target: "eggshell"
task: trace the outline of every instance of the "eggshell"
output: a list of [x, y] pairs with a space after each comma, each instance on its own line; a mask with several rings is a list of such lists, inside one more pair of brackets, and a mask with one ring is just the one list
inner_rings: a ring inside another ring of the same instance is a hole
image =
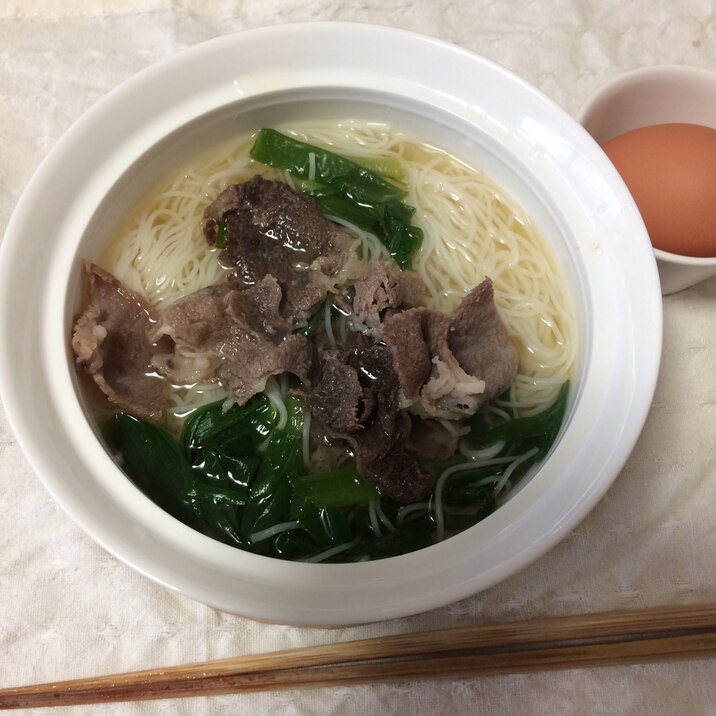
[[695, 257], [716, 257], [716, 129], [693, 124], [672, 123], [648, 126], [627, 132], [605, 143], [603, 149], [622, 176], [639, 209], [654, 247], [671, 253]]

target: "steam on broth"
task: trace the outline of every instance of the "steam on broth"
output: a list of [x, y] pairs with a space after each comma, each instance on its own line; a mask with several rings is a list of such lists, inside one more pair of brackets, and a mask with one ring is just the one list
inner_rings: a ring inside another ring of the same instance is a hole
[[[90, 282], [115, 281], [141, 303], [153, 332], [153, 350], [160, 354], [165, 341], [173, 342], [168, 358], [151, 363], [170, 385], [161, 419], [139, 420], [122, 410], [108, 423], [107, 437], [127, 475], [155, 501], [186, 523], [228, 544], [271, 556], [308, 561], [352, 561], [390, 556], [427, 546], [476, 523], [497, 507], [526, 472], [545, 457], [559, 430], [576, 349], [575, 319], [565, 283], [540, 235], [525, 213], [488, 177], [441, 150], [386, 126], [351, 121], [292, 125], [281, 132], [364, 165], [400, 189], [402, 203], [416, 209], [410, 223], [423, 233], [409, 270], [401, 271], [378, 236], [335, 214], [327, 216], [342, 238], [328, 241], [345, 252], [316, 311], [292, 313], [282, 339], [266, 342], [266, 353], [288, 352], [287, 341], [320, 357], [310, 368], [281, 370], [283, 353], [255, 395], [244, 400], [246, 377], [231, 380], [180, 335], [188, 295], [241, 305], [255, 293], [262, 298], [242, 316], [256, 316], [273, 300], [285, 319], [290, 289], [284, 280], [259, 276], [251, 267], [236, 292], [237, 264], [227, 265], [228, 251], [208, 242], [206, 211], [239, 184], [235, 209], [251, 191], [284, 193], [276, 181], [300, 191], [318, 184], [313, 166], [304, 178], [251, 159], [256, 134], [223, 144], [172, 175], [138, 206], [101, 258]], [[483, 349], [505, 365], [514, 351], [516, 369], [503, 387], [507, 367], [489, 367], [479, 376], [462, 369], [472, 360], [475, 326], [481, 322], [491, 334], [504, 331], [507, 345]], [[413, 353], [427, 352], [429, 379], [410, 389]], [[397, 436], [383, 455], [369, 455], [375, 442], [366, 435], [383, 431], [383, 420]], [[398, 462], [423, 480], [422, 486], [404, 489], [405, 473], [386, 483], [381, 471], [399, 470]], [[371, 314], [358, 309], [367, 292], [382, 305]], [[152, 443], [155, 454], [146, 455], [136, 446]], [[500, 395], [488, 395], [493, 374]], [[214, 353], [221, 354], [225, 344], [213, 342]], [[385, 299], [390, 290], [400, 299]]]

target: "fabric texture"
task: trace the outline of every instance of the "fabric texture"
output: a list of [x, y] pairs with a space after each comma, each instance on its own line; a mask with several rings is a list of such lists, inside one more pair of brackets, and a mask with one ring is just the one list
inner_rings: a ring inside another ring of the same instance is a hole
[[[332, 630], [267, 625], [211, 609], [160, 587], [113, 558], [75, 526], [50, 497], [23, 457], [1, 410], [0, 419], [0, 687], [185, 663], [407, 631], [616, 609], [716, 601], [716, 461], [713, 456], [716, 433], [716, 279], [665, 299], [663, 361], [652, 409], [634, 452], [604, 499], [566, 539], [527, 569], [482, 594], [433, 612], [379, 624]], [[716, 67], [716, 6], [707, 0], [604, 0], [518, 0], [509, 4], [484, 0], [244, 0], [124, 0], [4, 0], [0, 5], [0, 236], [31, 173], [65, 130], [102, 95], [149, 64], [204, 40], [249, 28], [284, 22], [324, 20], [358, 21], [396, 26], [433, 35], [479, 53], [507, 67], [537, 87], [572, 114], [603, 83], [635, 67], [667, 63]], [[504, 714], [531, 716], [566, 714], [716, 713], [715, 661], [706, 659], [687, 662], [402, 683], [33, 711], [38, 714], [296, 714]]]

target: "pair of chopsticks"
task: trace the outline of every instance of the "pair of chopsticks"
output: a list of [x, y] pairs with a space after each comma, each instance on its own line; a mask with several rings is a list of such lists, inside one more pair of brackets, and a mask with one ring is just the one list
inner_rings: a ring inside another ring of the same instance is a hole
[[671, 660], [708, 656], [716, 651], [716, 604], [638, 610], [538, 619], [388, 636], [165, 668], [0, 690], [0, 709], [202, 696], [254, 691], [363, 684], [391, 680], [415, 680], [442, 677], [458, 678], [482, 674], [573, 668]]

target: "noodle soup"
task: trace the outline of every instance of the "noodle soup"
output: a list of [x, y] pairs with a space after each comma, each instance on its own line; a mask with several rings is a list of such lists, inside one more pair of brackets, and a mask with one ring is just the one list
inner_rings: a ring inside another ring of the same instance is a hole
[[[311, 411], [296, 397], [303, 387], [285, 373], [269, 378], [261, 394], [242, 407], [253, 429], [251, 456], [229, 451], [233, 468], [211, 467], [196, 490], [216, 489], [210, 501], [219, 525], [204, 529], [162, 503], [132, 472], [131, 458], [119, 461], [125, 472], [168, 511], [223, 542], [271, 556], [309, 561], [352, 561], [389, 556], [424, 547], [470, 526], [492, 512], [550, 449], [536, 439], [556, 436], [576, 353], [576, 329], [573, 309], [563, 280], [536, 227], [515, 202], [484, 174], [433, 146], [386, 126], [354, 122], [295, 124], [281, 128], [284, 133], [370, 166], [399, 167], [399, 173], [389, 179], [404, 189], [404, 203], [416, 208], [412, 221], [424, 235], [411, 267], [425, 288], [421, 306], [448, 315], [488, 276], [491, 283], [494, 303], [518, 354], [517, 373], [508, 390], [467, 420], [429, 416], [433, 439], [452, 442], [455, 455], [420, 461], [435, 479], [432, 489], [420, 499], [401, 505], [355, 475], [353, 451], [311, 425]], [[249, 153], [255, 139], [253, 133], [215, 148], [170, 177], [137, 208], [100, 260], [101, 267], [158, 312], [166, 311], [189, 294], [227, 282], [233, 270], [220, 261], [221, 250], [207, 241], [201, 226], [206, 208], [230, 185], [246, 183], [256, 176], [294, 186], [291, 175], [252, 160]], [[182, 442], [194, 469], [216, 455], [192, 441], [203, 420], [223, 420], [232, 397], [223, 382], [212, 378], [173, 386], [161, 424], [168, 434]], [[284, 483], [291, 485], [271, 520], [260, 519], [245, 529], [247, 507], [236, 495], [235, 486], [249, 491], [259, 478], [246, 467], [253, 459], [270, 461], [272, 429], [293, 437], [297, 458]], [[317, 341], [327, 350], [345, 350], [355, 334], [370, 332], [345, 309], [353, 286], [348, 280], [323, 304]], [[375, 235], [333, 215], [329, 217], [351, 237], [353, 253], [364, 263], [391, 263], [389, 252]], [[527, 436], [518, 433], [529, 417], [545, 420]], [[380, 331], [371, 338], [381, 344]], [[503, 426], [517, 424], [516, 433]]]

